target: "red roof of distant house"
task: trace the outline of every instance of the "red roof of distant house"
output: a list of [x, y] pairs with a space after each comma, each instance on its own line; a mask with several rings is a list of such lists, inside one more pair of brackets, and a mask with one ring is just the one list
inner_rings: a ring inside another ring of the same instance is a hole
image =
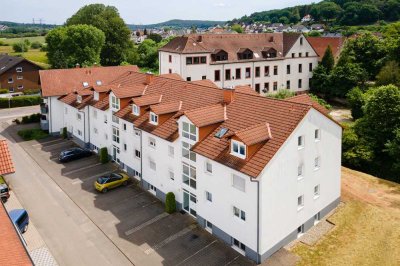
[[24, 266], [33, 265], [32, 261], [19, 236], [17, 231], [8, 215], [3, 203], [0, 203], [0, 252], [0, 265], [15, 266]]
[[345, 39], [344, 37], [308, 37], [306, 38], [310, 44], [319, 56], [319, 60], [322, 60], [326, 50], [329, 45], [331, 46], [332, 52], [336, 60], [338, 58], [342, 49], [344, 45]]
[[8, 147], [7, 142], [5, 139], [1, 139], [0, 142], [0, 175], [14, 173], [15, 171], [10, 152]]
[[[103, 84], [107, 84], [119, 77], [130, 72], [138, 72], [139, 68], [136, 66], [112, 66], [108, 67], [99, 67], [79, 68], [63, 69], [41, 70], [39, 72], [42, 89], [42, 96], [46, 97], [53, 96], [60, 96], [65, 95], [76, 90], [80, 90], [86, 87], [97, 85], [99, 81]], [[83, 85], [87, 82], [87, 86]]]

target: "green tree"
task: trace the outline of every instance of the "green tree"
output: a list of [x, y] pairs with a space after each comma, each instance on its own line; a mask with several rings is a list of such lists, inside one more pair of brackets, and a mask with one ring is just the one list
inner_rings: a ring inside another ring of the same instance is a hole
[[158, 68], [158, 45], [154, 41], [150, 39], [145, 39], [138, 47], [137, 52], [139, 56], [139, 58], [138, 65], [142, 67], [154, 68], [154, 69]]
[[364, 106], [365, 102], [365, 96], [363, 91], [357, 86], [352, 89], [347, 93], [346, 97], [351, 107], [351, 112], [353, 119], [357, 119], [363, 116], [363, 112], [362, 107]]
[[353, 127], [351, 126], [345, 128], [343, 132], [342, 143], [342, 160], [344, 165], [359, 169], [363, 169], [373, 161], [374, 157], [374, 152], [371, 146], [357, 135]]
[[156, 42], [157, 43], [161, 42], [162, 38], [162, 36], [158, 34], [154, 33], [150, 33], [147, 38], [152, 40]]
[[176, 210], [176, 203], [175, 196], [173, 192], [168, 192], [166, 195], [165, 207], [165, 211], [170, 214], [174, 213]]
[[117, 9], [112, 6], [106, 6], [102, 4], [90, 4], [92, 5], [87, 5], [78, 10], [74, 15], [67, 20], [66, 24], [67, 26], [81, 24], [91, 25], [103, 31], [105, 35], [105, 43], [101, 51], [101, 64], [106, 66], [111, 65], [120, 65], [122, 62], [127, 60], [127, 55], [133, 44], [130, 39], [130, 30], [120, 16]]
[[346, 63], [344, 64], [335, 66], [330, 74], [328, 83], [329, 91], [328, 95], [331, 96], [345, 97], [346, 95], [353, 87], [361, 85], [362, 86], [364, 85], [367, 79], [367, 73], [359, 64], [353, 63]]
[[332, 71], [332, 70], [334, 66], [335, 62], [334, 56], [333, 55], [332, 50], [330, 45], [329, 44], [325, 52], [321, 62], [321, 65], [324, 66], [328, 74], [329, 73]]
[[326, 94], [330, 94], [329, 91], [330, 90], [329, 85], [329, 74], [326, 69], [322, 64], [320, 64], [313, 70], [313, 74], [312, 78], [310, 82], [310, 91], [311, 93], [320, 94], [318, 93]]
[[242, 29], [241, 25], [237, 24], [235, 24], [231, 26], [231, 29], [236, 32], [239, 33], [243, 33], [243, 27]]
[[380, 71], [376, 78], [376, 82], [378, 86], [392, 84], [400, 87], [400, 70], [399, 65], [397, 62], [393, 61], [388, 61], [385, 65]]
[[[388, 141], [385, 145], [385, 150], [392, 159], [393, 160], [392, 171], [396, 173], [397, 171], [397, 174], [400, 170], [400, 128], [396, 128], [393, 132], [394, 133], [394, 137], [393, 139]], [[399, 176], [397, 182], [400, 182]]]
[[53, 68], [68, 68], [73, 67], [77, 64], [84, 65], [92, 65], [100, 62], [100, 53], [105, 41], [104, 33], [100, 30], [90, 25], [72, 25], [74, 26], [59, 27], [52, 30], [46, 35], [47, 50], [47, 54], [49, 61]]
[[340, 7], [340, 6], [333, 2], [324, 1], [319, 4], [319, 14], [321, 17], [322, 18], [326, 20], [330, 20], [336, 18], [338, 15], [342, 10]]
[[18, 42], [13, 43], [12, 47], [13, 47], [14, 52], [18, 52], [20, 53], [27, 52], [29, 50], [29, 46], [26, 42], [22, 41]]

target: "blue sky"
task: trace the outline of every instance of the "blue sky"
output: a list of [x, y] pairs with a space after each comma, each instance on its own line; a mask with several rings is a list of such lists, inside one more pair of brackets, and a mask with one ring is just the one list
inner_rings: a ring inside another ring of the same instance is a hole
[[190, 19], [213, 20], [228, 20], [250, 14], [254, 12], [280, 8], [314, 2], [318, 2], [318, 0], [282, 0], [278, 1], [272, 0], [169, 0], [113, 0], [103, 1], [81, 0], [1, 0], [1, 9], [8, 11], [1, 14], [0, 20], [20, 22], [32, 22], [33, 18], [37, 19], [42, 18], [45, 23], [54, 24], [61, 24], [81, 7], [87, 4], [94, 3], [101, 3], [117, 7], [125, 22], [131, 24], [146, 24], [162, 22], [171, 19]]

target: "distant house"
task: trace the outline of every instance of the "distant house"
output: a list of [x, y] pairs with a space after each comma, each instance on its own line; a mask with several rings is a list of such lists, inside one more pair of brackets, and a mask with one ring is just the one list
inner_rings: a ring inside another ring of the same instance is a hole
[[319, 61], [321, 61], [323, 57], [328, 46], [331, 46], [332, 52], [335, 59], [335, 61], [337, 61], [344, 46], [345, 41], [345, 37], [306, 37], [307, 40], [313, 48], [318, 55], [319, 57]]
[[10, 56], [6, 54], [0, 54], [0, 88], [7, 89], [11, 92], [22, 92], [27, 89], [36, 90], [40, 89], [39, 72], [42, 68], [41, 67], [26, 59], [21, 57]]
[[308, 28], [303, 25], [295, 25], [291, 27], [293, 32], [304, 33], [306, 33], [310, 31]]
[[301, 20], [302, 23], [307, 22], [313, 21], [312, 20], [312, 19], [311, 15], [308, 14], [304, 16]]
[[291, 32], [292, 30], [292, 28], [288, 25], [282, 25], [284, 26], [280, 26], [275, 29], [275, 32]]
[[312, 24], [311, 26], [311, 30], [323, 32], [325, 29], [325, 25], [321, 24]]

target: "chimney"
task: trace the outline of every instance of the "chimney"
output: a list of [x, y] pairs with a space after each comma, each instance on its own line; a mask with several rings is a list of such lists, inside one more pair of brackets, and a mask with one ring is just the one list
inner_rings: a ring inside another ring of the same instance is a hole
[[147, 85], [151, 85], [150, 84], [154, 78], [154, 76], [152, 72], [146, 72], [145, 76], [146, 74], [146, 78], [145, 83]]
[[78, 62], [75, 66], [75, 68], [80, 68], [80, 64]]
[[229, 86], [231, 87], [227, 87], [223, 89], [223, 100], [225, 104], [229, 104], [234, 101], [235, 95], [235, 90], [233, 86]]

